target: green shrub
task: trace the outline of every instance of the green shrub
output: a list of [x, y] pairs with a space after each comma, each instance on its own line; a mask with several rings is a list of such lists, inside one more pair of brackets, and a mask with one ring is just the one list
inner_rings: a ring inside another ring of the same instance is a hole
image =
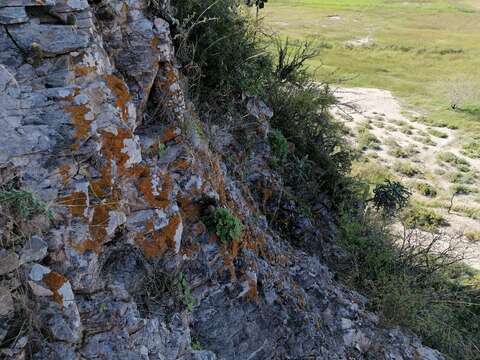
[[448, 134], [438, 130], [434, 129], [428, 129], [429, 133], [434, 136], [440, 138], [448, 138]]
[[195, 93], [199, 96], [201, 102], [208, 100], [212, 103], [219, 103], [230, 102], [234, 94], [238, 94], [243, 91], [254, 93], [260, 93], [271, 75], [272, 64], [269, 55], [260, 44], [260, 37], [256, 35], [256, 27], [255, 23], [248, 14], [242, 2], [235, 0], [175, 0], [171, 2], [177, 11], [176, 17], [180, 22], [177, 35], [175, 39], [178, 58], [182, 66], [182, 71], [189, 77]]
[[380, 140], [373, 134], [364, 128], [362, 128], [358, 130], [358, 135], [357, 137], [358, 145], [361, 150], [365, 150], [370, 149], [379, 150], [380, 148]]
[[394, 170], [404, 175], [409, 177], [413, 177], [422, 174], [422, 172], [419, 168], [408, 162], [396, 162], [394, 165]]
[[[480, 293], [480, 282], [473, 271], [456, 264], [447, 254], [438, 255], [431, 251], [412, 251], [408, 236], [405, 241], [396, 238], [375, 218], [367, 214], [357, 219], [350, 214], [344, 214], [341, 220], [339, 244], [346, 250], [350, 257], [350, 262], [344, 265], [338, 273], [344, 282], [368, 295], [370, 308], [380, 313], [383, 323], [407, 327], [421, 337], [424, 343], [439, 350], [450, 359], [473, 360], [479, 358], [477, 345], [480, 332], [478, 325], [480, 321], [480, 311], [478, 297]], [[404, 243], [403, 247], [398, 247], [397, 243]]]
[[464, 170], [468, 171], [470, 167], [470, 166], [469, 162], [465, 159], [458, 156], [451, 152], [445, 152], [437, 154], [437, 160], [448, 163], [459, 168], [460, 169], [465, 172]]
[[465, 233], [465, 237], [471, 242], [480, 242], [480, 231], [470, 231]]
[[465, 185], [463, 184], [457, 184], [453, 186], [452, 187], [451, 192], [454, 194], [463, 195], [467, 195], [478, 192], [478, 189], [474, 187]]
[[414, 207], [406, 211], [402, 219], [405, 226], [410, 229], [415, 229], [415, 228], [427, 231], [434, 231], [439, 227], [449, 225], [443, 217], [432, 210], [418, 207]]
[[216, 234], [220, 241], [224, 243], [233, 241], [234, 240], [238, 240], [241, 236], [243, 230], [243, 226], [240, 220], [233, 215], [229, 209], [223, 208], [217, 208], [209, 215], [203, 220], [208, 230]]
[[389, 215], [393, 215], [397, 211], [401, 209], [407, 205], [409, 198], [411, 194], [405, 186], [403, 186], [400, 182], [387, 180], [383, 184], [379, 184], [373, 189], [374, 196], [372, 200], [374, 204], [377, 209], [382, 209], [383, 213]]
[[417, 190], [424, 196], [431, 197], [436, 197], [437, 195], [437, 190], [431, 185], [427, 183], [418, 183], [416, 186]]
[[451, 183], [462, 184], [475, 184], [477, 177], [474, 173], [470, 172], [468, 173], [460, 172], [456, 172], [448, 175], [448, 178]]
[[480, 138], [473, 141], [467, 143], [463, 145], [463, 153], [467, 156], [471, 158], [480, 158]]
[[272, 157], [271, 159], [274, 164], [278, 165], [284, 162], [287, 156], [289, 151], [289, 147], [288, 142], [280, 130], [273, 129], [269, 135], [272, 153]]

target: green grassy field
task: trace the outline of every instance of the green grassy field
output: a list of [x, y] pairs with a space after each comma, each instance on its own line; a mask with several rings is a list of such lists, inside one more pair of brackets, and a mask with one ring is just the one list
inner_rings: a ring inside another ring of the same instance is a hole
[[[428, 121], [438, 124], [448, 124], [466, 131], [467, 138], [480, 132], [480, 100], [477, 94], [472, 94], [471, 89], [480, 89], [480, 1], [430, 0], [397, 1], [393, 0], [271, 0], [262, 12], [266, 25], [281, 36], [296, 40], [310, 39], [322, 44], [322, 52], [310, 64], [319, 79], [336, 81], [343, 79], [342, 86], [374, 87], [390, 90], [400, 99], [405, 108], [426, 115]], [[451, 111], [449, 104], [450, 92], [461, 85], [469, 99], [464, 111]], [[369, 38], [369, 43], [363, 46], [349, 46], [347, 42]]]

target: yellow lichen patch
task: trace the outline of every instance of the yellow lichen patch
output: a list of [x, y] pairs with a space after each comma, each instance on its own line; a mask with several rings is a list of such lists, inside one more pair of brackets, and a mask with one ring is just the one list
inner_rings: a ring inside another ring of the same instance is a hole
[[173, 189], [173, 183], [172, 178], [168, 174], [164, 176], [162, 190], [153, 189], [152, 178], [149, 171], [138, 180], [137, 186], [139, 190], [144, 196], [149, 205], [156, 208], [164, 209], [168, 206], [169, 202], [170, 195]]
[[43, 281], [53, 293], [53, 300], [58, 303], [62, 305], [63, 303], [63, 299], [59, 292], [58, 291], [66, 282], [67, 281], [65, 277], [60, 274], [56, 272], [50, 272], [46, 274], [45, 274], [42, 279]]
[[57, 202], [58, 205], [68, 207], [71, 215], [73, 216], [80, 217], [84, 217], [84, 212], [87, 207], [87, 195], [83, 192], [73, 192], [73, 193], [64, 197], [60, 197]]
[[129, 91], [124, 81], [114, 75], [105, 75], [105, 79], [109, 88], [116, 97], [116, 106], [121, 110], [123, 121], [127, 121], [129, 116], [127, 103], [131, 98]]
[[70, 166], [67, 164], [63, 164], [59, 166], [59, 173], [62, 178], [62, 181], [63, 185], [67, 185], [70, 179], [69, 170], [70, 172]]
[[80, 141], [85, 140], [88, 136], [90, 128], [91, 120], [86, 120], [85, 115], [91, 111], [86, 105], [73, 105], [71, 106], [67, 106], [64, 110], [71, 115], [71, 117], [75, 130], [75, 135], [74, 137], [76, 141]]
[[178, 228], [181, 223], [181, 219], [179, 215], [173, 215], [166, 227], [156, 231], [153, 228], [153, 223], [149, 221], [146, 227], [147, 232], [142, 236], [137, 236], [137, 244], [143, 250], [146, 257], [154, 257], [162, 255], [168, 248], [175, 249], [175, 237]]
[[91, 73], [95, 72], [96, 69], [94, 67], [88, 66], [84, 66], [78, 65], [74, 67], [74, 72], [76, 77], [80, 77], [85, 76]]
[[121, 128], [117, 130], [117, 134], [112, 133], [107, 131], [102, 131], [102, 153], [107, 159], [115, 161], [121, 173], [125, 172], [125, 165], [129, 158], [128, 153], [122, 151], [124, 148], [124, 139], [131, 139], [133, 135], [131, 129], [125, 129]]

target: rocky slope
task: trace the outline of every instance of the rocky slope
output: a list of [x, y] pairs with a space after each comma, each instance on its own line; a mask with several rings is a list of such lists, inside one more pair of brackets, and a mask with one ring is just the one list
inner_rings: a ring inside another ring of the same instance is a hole
[[[274, 203], [281, 216], [291, 216], [298, 229], [297, 245], [333, 237], [333, 225], [325, 210], [325, 227], [319, 229], [294, 211], [295, 204], [281, 197], [281, 182], [267, 166], [270, 110], [259, 98], [245, 97], [245, 134], [253, 140], [253, 150], [245, 161], [250, 169], [246, 182], [231, 175], [220, 154], [239, 158], [238, 145], [228, 133], [219, 133], [214, 146], [210, 145], [191, 103], [185, 99], [171, 38], [169, 4], [162, 4], [165, 19], [151, 17], [144, 0], [89, 1], [85, 0], [1, 0], [0, 5], [0, 121], [3, 136], [0, 145], [0, 180], [3, 188], [23, 189], [49, 205], [50, 212], [38, 211], [23, 220], [13, 208], [2, 203], [0, 266], [0, 356], [7, 359], [357, 359], [444, 359], [438, 352], [422, 346], [414, 336], [396, 329], [382, 329], [377, 316], [365, 310], [367, 299], [337, 283], [317, 253], [292, 247], [269, 227], [264, 214]], [[212, 206], [228, 207], [245, 224], [242, 239], [225, 244], [207, 232], [200, 216]], [[158, 107], [160, 115], [153, 119], [145, 115], [147, 106]]]

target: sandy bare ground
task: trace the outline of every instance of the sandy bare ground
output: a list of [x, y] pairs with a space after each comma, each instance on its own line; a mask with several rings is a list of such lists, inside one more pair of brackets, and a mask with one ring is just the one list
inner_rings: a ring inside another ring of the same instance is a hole
[[[355, 135], [359, 126], [367, 126], [370, 133], [376, 136], [380, 141], [377, 149], [367, 149], [364, 154], [372, 161], [379, 163], [395, 172], [395, 164], [399, 162], [411, 164], [420, 169], [421, 173], [415, 176], [408, 177], [397, 172], [396, 175], [413, 190], [417, 183], [429, 183], [439, 191], [439, 196], [435, 199], [428, 198], [418, 193], [414, 193], [414, 198], [425, 202], [436, 201], [439, 205], [435, 210], [447, 220], [450, 225], [442, 230], [454, 237], [469, 232], [480, 231], [480, 220], [472, 218], [458, 210], [447, 212], [450, 201], [452, 184], [448, 177], [456, 169], [447, 164], [438, 161], [437, 156], [440, 153], [450, 152], [463, 157], [457, 137], [457, 131], [445, 128], [438, 128], [429, 126], [414, 120], [420, 115], [411, 113], [407, 115], [403, 112], [400, 104], [389, 91], [371, 88], [340, 88], [335, 92], [342, 104], [331, 110], [336, 118], [340, 119], [351, 131], [351, 141], [355, 143]], [[471, 243], [464, 236], [461, 241], [457, 243], [458, 251], [465, 254], [467, 264], [480, 270], [480, 243]], [[455, 196], [453, 204], [479, 209], [478, 194]], [[480, 160], [467, 159], [473, 171], [480, 171]], [[399, 158], [391, 149], [400, 149], [405, 150], [409, 153], [408, 158]], [[433, 130], [443, 132], [448, 137], [442, 138], [430, 135]], [[479, 187], [478, 181], [474, 186]]]

